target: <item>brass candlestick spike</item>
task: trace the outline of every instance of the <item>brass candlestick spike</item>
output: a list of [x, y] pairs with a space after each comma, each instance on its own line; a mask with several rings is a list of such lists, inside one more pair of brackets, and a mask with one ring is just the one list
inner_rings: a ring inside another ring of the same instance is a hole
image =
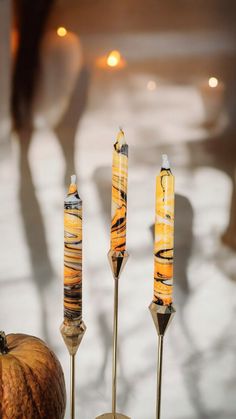
[[157, 370], [157, 385], [156, 408], [156, 419], [160, 419], [161, 411], [161, 401], [162, 379], [163, 352], [164, 336], [167, 329], [175, 313], [175, 309], [171, 304], [170, 306], [155, 304], [157, 303], [152, 302], [149, 307], [157, 332], [158, 336], [158, 347]]
[[113, 348], [112, 371], [112, 412], [103, 414], [97, 417], [96, 419], [130, 419], [129, 417], [120, 413], [117, 413], [116, 409], [117, 393], [117, 358], [118, 336], [118, 317], [119, 295], [119, 279], [122, 271], [128, 259], [129, 255], [126, 251], [115, 251], [109, 250], [108, 256], [114, 279], [114, 306], [113, 329]]
[[83, 321], [67, 321], [65, 320], [60, 327], [60, 331], [63, 338], [66, 346], [70, 355], [70, 399], [71, 419], [75, 419], [75, 357], [83, 337], [86, 330], [86, 327]]

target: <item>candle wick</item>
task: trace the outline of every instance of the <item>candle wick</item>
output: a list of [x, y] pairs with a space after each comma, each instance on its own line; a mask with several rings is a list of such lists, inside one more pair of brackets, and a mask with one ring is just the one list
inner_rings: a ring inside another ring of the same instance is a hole
[[123, 139], [125, 142], [124, 136], [124, 132], [123, 127], [119, 126], [119, 133], [120, 135]]
[[71, 184], [76, 184], [76, 176], [74, 173], [71, 177]]
[[170, 165], [169, 160], [167, 154], [163, 154], [162, 157], [162, 168], [165, 169], [170, 169]]
[[126, 144], [125, 138], [124, 136], [124, 132], [122, 128], [120, 126], [119, 131], [117, 137], [117, 143], [121, 146], [125, 144]]

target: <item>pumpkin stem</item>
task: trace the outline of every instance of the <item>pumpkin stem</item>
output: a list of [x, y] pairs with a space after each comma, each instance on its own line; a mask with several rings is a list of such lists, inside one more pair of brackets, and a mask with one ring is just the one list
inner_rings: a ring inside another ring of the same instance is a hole
[[7, 354], [9, 350], [7, 343], [5, 332], [1, 331], [0, 332], [0, 354]]

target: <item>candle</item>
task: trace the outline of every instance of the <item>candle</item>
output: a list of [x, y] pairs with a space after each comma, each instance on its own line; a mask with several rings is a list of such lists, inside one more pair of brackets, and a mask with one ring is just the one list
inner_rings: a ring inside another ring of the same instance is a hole
[[76, 183], [76, 177], [74, 174], [71, 178], [71, 183], [69, 187], [69, 190], [64, 202], [64, 321], [82, 321], [82, 202], [78, 194]]
[[174, 235], [174, 176], [172, 175], [167, 155], [162, 155], [162, 165], [160, 173], [156, 178], [156, 197], [155, 220], [155, 233], [154, 256], [154, 302], [163, 305], [171, 305], [173, 298], [173, 257]]
[[121, 128], [117, 136], [117, 139], [114, 145], [113, 155], [112, 172], [112, 209], [111, 214], [112, 218], [111, 225], [111, 239], [110, 246], [111, 250], [116, 251], [126, 251], [126, 225], [127, 203], [127, 192], [128, 170], [128, 146], [126, 142], [124, 137], [124, 133]]

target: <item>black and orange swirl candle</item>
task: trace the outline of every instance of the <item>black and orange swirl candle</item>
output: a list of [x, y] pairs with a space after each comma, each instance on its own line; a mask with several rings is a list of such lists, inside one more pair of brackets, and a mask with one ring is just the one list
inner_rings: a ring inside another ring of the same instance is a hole
[[71, 183], [69, 187], [69, 190], [64, 202], [64, 321], [82, 321], [82, 202], [77, 191], [76, 178], [74, 174], [71, 178]]
[[116, 251], [126, 251], [126, 229], [127, 207], [127, 194], [128, 172], [128, 145], [125, 140], [124, 133], [122, 129], [119, 130], [116, 141], [114, 145], [113, 155], [112, 170], [112, 207], [111, 214], [112, 218], [111, 223], [111, 239], [110, 246], [111, 250]]
[[163, 305], [168, 305], [172, 304], [173, 298], [173, 270], [174, 224], [174, 177], [172, 174], [167, 155], [162, 156], [163, 161], [160, 173], [156, 179], [156, 197], [155, 220], [155, 232], [154, 255], [154, 302]]

